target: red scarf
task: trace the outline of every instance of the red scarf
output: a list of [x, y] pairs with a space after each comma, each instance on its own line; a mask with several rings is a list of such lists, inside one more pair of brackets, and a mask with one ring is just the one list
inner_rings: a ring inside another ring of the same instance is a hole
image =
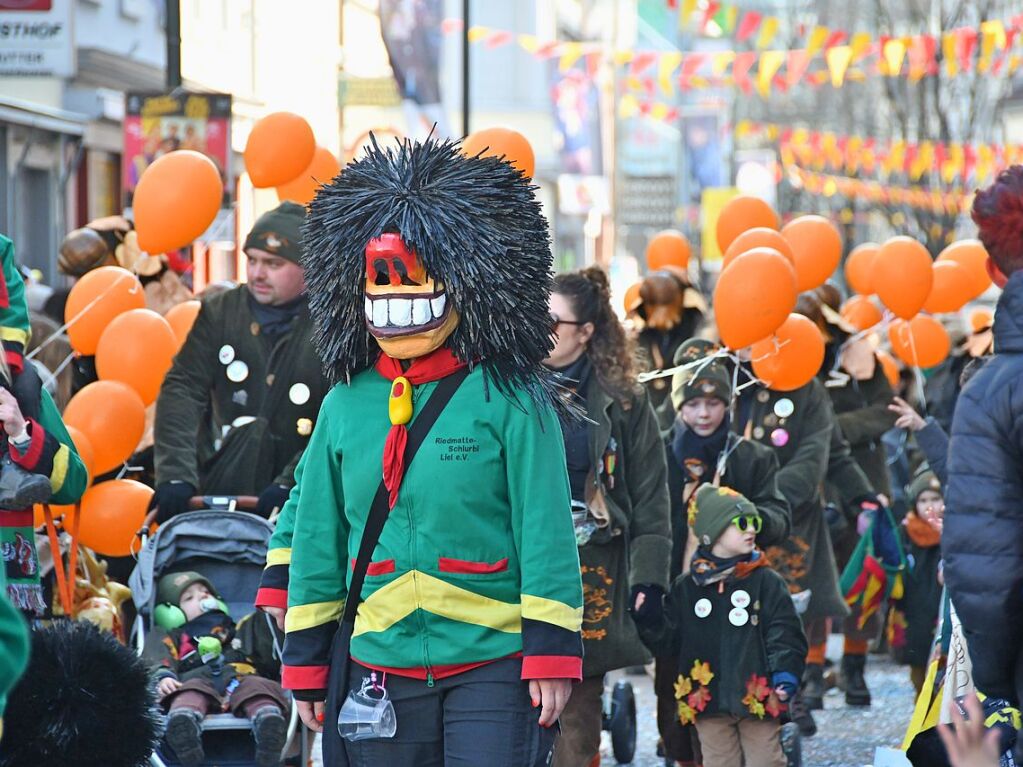
[[[375, 369], [381, 376], [393, 382], [398, 376], [404, 376], [414, 386], [439, 380], [465, 367], [466, 363], [458, 360], [448, 348], [442, 347], [429, 354], [415, 360], [406, 370], [402, 370], [401, 361], [382, 353], [376, 362]], [[391, 427], [386, 439], [383, 456], [383, 476], [385, 485], [389, 492], [389, 508], [393, 508], [396, 503], [400, 486], [405, 472], [404, 455], [407, 442], [407, 429], [405, 424], [396, 424]]]

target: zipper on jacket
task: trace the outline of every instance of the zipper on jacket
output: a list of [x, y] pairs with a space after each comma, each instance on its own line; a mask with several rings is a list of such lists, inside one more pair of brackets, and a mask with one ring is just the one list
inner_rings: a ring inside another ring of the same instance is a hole
[[416, 529], [412, 510], [410, 505], [407, 509], [411, 535], [410, 540], [410, 556], [412, 567], [412, 577], [417, 616], [420, 627], [420, 635], [422, 639], [422, 647], [424, 666], [427, 676], [427, 685], [432, 688], [434, 684], [434, 679], [430, 662], [427, 632], [420, 596], [417, 567], [418, 563], [415, 553]]

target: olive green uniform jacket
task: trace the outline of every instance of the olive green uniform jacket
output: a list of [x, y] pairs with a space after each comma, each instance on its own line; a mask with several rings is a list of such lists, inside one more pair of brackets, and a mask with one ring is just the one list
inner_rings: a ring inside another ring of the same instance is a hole
[[290, 331], [271, 344], [262, 334], [247, 301], [248, 289], [243, 285], [206, 300], [193, 327], [165, 379], [157, 401], [155, 429], [155, 465], [157, 482], [186, 481], [206, 493], [256, 495], [273, 482], [292, 486], [294, 466], [307, 443], [328, 386], [311, 340], [313, 325], [306, 307], [297, 316]]
[[582, 631], [584, 642], [583, 677], [593, 677], [611, 670], [649, 662], [650, 655], [642, 643], [627, 608], [632, 585], [656, 585], [667, 590], [669, 583], [669, 563], [672, 545], [666, 463], [658, 423], [645, 391], [635, 394], [625, 406], [605, 390], [594, 374], [587, 390], [587, 416], [591, 422], [588, 431], [592, 471], [587, 483], [586, 500], [591, 509], [606, 508], [610, 523], [579, 548], [584, 600]]

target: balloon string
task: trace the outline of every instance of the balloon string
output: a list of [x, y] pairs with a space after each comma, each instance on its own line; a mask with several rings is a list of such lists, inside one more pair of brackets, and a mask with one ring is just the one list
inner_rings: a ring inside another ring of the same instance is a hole
[[[26, 359], [33, 359], [41, 350], [59, 337], [63, 335], [66, 330], [77, 322], [88, 313], [89, 310], [100, 301], [122, 281], [126, 277], [123, 275], [118, 275], [116, 280], [109, 285], [106, 289], [91, 301], [77, 314], [58, 328], [31, 352], [26, 355]], [[141, 284], [133, 273], [127, 273], [135, 280], [136, 285], [131, 288], [129, 293], [133, 294], [142, 289]]]
[[908, 332], [911, 357], [915, 364], [913, 366], [914, 376], [919, 400], [924, 412], [926, 412], [927, 403], [924, 386], [924, 380], [915, 345], [915, 339], [911, 327], [908, 322], [902, 327]]

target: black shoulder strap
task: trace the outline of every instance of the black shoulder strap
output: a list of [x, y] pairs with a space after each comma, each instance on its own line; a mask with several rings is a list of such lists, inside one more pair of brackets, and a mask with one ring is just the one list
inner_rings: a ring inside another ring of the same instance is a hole
[[[354, 568], [342, 622], [354, 622], [368, 566], [389, 513], [389, 493], [382, 480], [372, 501]], [[405, 471], [409, 468], [420, 446], [445, 407], [470, 372], [467, 366], [441, 380], [420, 413], [409, 426], [404, 457]]]

